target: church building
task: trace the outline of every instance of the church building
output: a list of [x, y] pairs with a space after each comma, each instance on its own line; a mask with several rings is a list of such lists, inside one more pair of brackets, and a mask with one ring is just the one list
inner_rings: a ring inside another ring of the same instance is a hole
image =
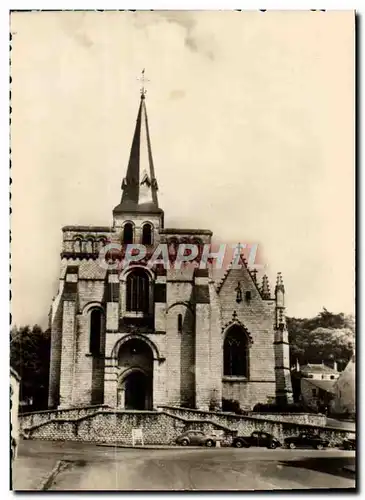
[[158, 186], [154, 166], [144, 90], [142, 92], [126, 175], [122, 182], [121, 202], [113, 208], [111, 226], [64, 226], [58, 294], [53, 300], [51, 318], [51, 351], [49, 397], [49, 408], [65, 408], [104, 404], [117, 409], [151, 410], [164, 406], [178, 406], [205, 410], [221, 408], [223, 399], [238, 401], [242, 409], [252, 409], [255, 404], [278, 400], [292, 402], [288, 336], [285, 318], [285, 292], [282, 278], [279, 272], [274, 295], [270, 291], [266, 275], [260, 284], [244, 260], [241, 267], [229, 266], [220, 281], [214, 281], [211, 265], [204, 269], [197, 266], [183, 266], [179, 270], [161, 265], [147, 266], [145, 260], [135, 262], [124, 268], [118, 265], [118, 258], [110, 258], [113, 265], [102, 266], [100, 256], [108, 245], [124, 248], [129, 244], [144, 244], [149, 255], [158, 244], [166, 244], [172, 256], [179, 244], [191, 243], [200, 247], [211, 243], [212, 231], [205, 229], [165, 228], [164, 213], [158, 202]]

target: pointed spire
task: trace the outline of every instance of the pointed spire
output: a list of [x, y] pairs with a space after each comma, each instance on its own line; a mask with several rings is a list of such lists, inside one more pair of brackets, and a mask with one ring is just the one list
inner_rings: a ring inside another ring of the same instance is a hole
[[159, 213], [163, 211], [158, 207], [158, 199], [157, 195], [158, 187], [155, 176], [151, 145], [145, 99], [146, 90], [143, 85], [141, 92], [141, 97], [131, 149], [130, 154], [126, 177], [122, 180], [122, 197], [121, 202], [114, 210], [114, 212], [120, 212], [129, 211]]
[[278, 291], [285, 293], [285, 290], [283, 281], [281, 272], [278, 272], [277, 277], [276, 285], [275, 289], [275, 293], [276, 295]]
[[268, 278], [266, 274], [265, 274], [262, 279], [261, 294], [263, 299], [270, 299], [271, 297], [270, 288]]

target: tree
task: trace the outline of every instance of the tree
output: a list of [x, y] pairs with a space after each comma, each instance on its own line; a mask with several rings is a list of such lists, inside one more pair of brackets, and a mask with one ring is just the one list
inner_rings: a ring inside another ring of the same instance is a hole
[[32, 410], [47, 409], [48, 389], [50, 354], [50, 330], [43, 331], [40, 326], [35, 325], [31, 328], [30, 326], [19, 327], [21, 328], [13, 327], [10, 334], [10, 364], [17, 372], [21, 376], [20, 389], [20, 401], [33, 400]]
[[330, 312], [324, 308], [317, 316], [307, 319], [287, 318], [287, 322], [289, 335], [291, 362], [293, 366], [298, 358], [299, 364], [329, 362], [337, 362], [340, 369], [344, 368], [351, 357], [355, 343], [355, 323], [353, 315], [346, 315], [342, 313], [336, 314]]

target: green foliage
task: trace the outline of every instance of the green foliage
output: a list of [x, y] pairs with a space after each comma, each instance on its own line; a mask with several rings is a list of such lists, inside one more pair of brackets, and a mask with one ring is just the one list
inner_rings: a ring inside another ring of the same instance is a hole
[[342, 313], [336, 314], [329, 312], [325, 308], [316, 317], [307, 319], [287, 318], [287, 323], [289, 335], [291, 363], [295, 364], [297, 358], [300, 364], [313, 363], [330, 362], [337, 361], [339, 369], [343, 369], [351, 357], [355, 343], [355, 323], [353, 315], [346, 315]]
[[225, 412], [235, 413], [239, 415], [244, 415], [248, 413], [247, 411], [241, 409], [239, 401], [230, 399], [227, 399], [223, 398], [222, 401], [222, 411]]
[[38, 325], [31, 327], [27, 326], [19, 328], [15, 327], [11, 330], [10, 337], [10, 364], [17, 372], [21, 376], [20, 389], [20, 400], [25, 401], [29, 399], [33, 400], [32, 410], [47, 409], [48, 388], [50, 353], [50, 330], [43, 331]]
[[303, 406], [303, 405], [298, 403], [286, 404], [287, 405], [279, 404], [266, 404], [258, 403], [253, 407], [253, 412], [266, 413], [308, 413], [308, 408]]

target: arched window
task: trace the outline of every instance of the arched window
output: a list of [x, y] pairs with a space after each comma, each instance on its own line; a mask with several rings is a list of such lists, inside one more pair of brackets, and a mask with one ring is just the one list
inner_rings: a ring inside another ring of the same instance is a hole
[[106, 244], [106, 240], [104, 238], [100, 238], [98, 241], [98, 251], [101, 251], [105, 245]]
[[248, 363], [249, 359], [248, 338], [245, 331], [242, 328], [234, 326], [229, 331], [226, 336], [223, 349], [224, 351], [224, 375], [231, 376], [243, 376], [248, 378]]
[[183, 327], [183, 321], [182, 314], [178, 314], [177, 320], [178, 324], [178, 332], [181, 333], [182, 333]]
[[75, 238], [74, 242], [73, 246], [74, 244], [74, 252], [79, 252], [77, 253], [81, 252], [82, 245], [82, 241], [81, 238]]
[[149, 313], [149, 280], [147, 274], [141, 269], [137, 269], [129, 274], [127, 278], [126, 289], [127, 289], [126, 306], [127, 311]]
[[144, 225], [142, 231], [142, 244], [145, 245], [151, 245], [152, 243], [152, 228], [151, 224], [147, 223], [145, 224]]
[[100, 355], [101, 341], [102, 319], [103, 317], [101, 309], [93, 309], [90, 314], [90, 353], [93, 355]]
[[94, 250], [94, 242], [90, 237], [86, 242], [86, 252], [88, 253], [92, 253]]
[[124, 225], [123, 232], [123, 244], [132, 244], [133, 242], [133, 227], [132, 223], [127, 223]]

